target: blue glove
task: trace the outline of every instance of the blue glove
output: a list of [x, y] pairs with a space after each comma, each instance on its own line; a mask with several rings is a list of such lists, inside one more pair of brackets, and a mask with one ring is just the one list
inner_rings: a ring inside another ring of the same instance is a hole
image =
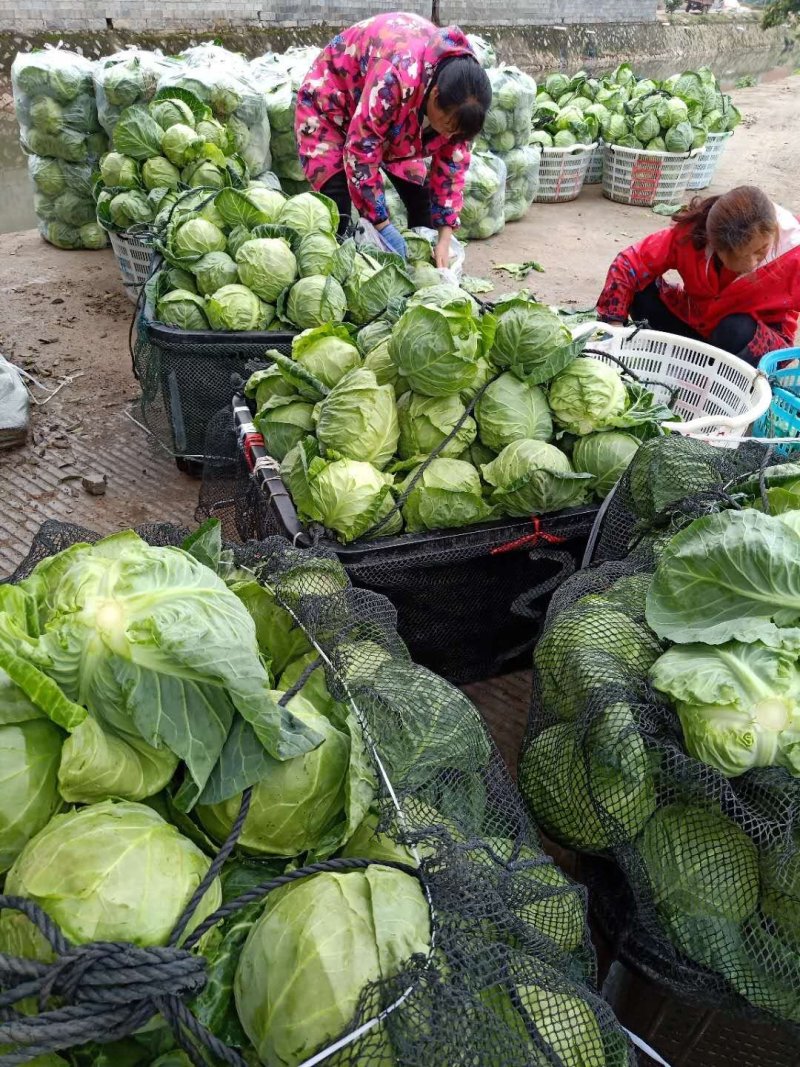
[[407, 259], [407, 247], [404, 239], [396, 227], [390, 221], [385, 227], [381, 228], [378, 232], [387, 250], [401, 256], [404, 260]]

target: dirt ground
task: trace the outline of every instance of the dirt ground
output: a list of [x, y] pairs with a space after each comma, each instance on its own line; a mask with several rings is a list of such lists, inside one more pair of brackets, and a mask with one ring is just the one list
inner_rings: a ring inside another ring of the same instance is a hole
[[[40, 403], [34, 406], [30, 445], [0, 456], [0, 574], [19, 561], [38, 523], [48, 517], [70, 520], [104, 531], [155, 519], [191, 522], [199, 483], [178, 472], [173, 463], [127, 415], [138, 392], [128, 352], [132, 307], [122, 290], [112, 252], [63, 252], [46, 245], [34, 231], [0, 236], [0, 350], [45, 387], [33, 390]], [[542, 301], [564, 306], [589, 307], [596, 300], [609, 262], [620, 248], [664, 225], [664, 220], [647, 209], [622, 207], [602, 198], [600, 186], [587, 186], [576, 201], [562, 205], [534, 205], [525, 219], [510, 225], [494, 239], [469, 245], [466, 272], [493, 279], [499, 292], [520, 285], [492, 271], [493, 263], [536, 259], [545, 271], [529, 276], [527, 283]], [[759, 184], [785, 206], [798, 210], [797, 177], [800, 172], [800, 140], [796, 135], [800, 96], [800, 76], [739, 91], [734, 96], [745, 117], [720, 165], [713, 192], [745, 182]], [[81, 477], [94, 471], [107, 476], [106, 494], [92, 497], [82, 485]]]

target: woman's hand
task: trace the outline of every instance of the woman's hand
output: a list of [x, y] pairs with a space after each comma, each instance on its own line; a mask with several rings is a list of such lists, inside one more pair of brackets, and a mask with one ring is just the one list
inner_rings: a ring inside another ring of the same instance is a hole
[[443, 269], [449, 268], [450, 264], [450, 247], [453, 231], [451, 227], [444, 226], [438, 229], [438, 238], [434, 253], [434, 264], [436, 268]]

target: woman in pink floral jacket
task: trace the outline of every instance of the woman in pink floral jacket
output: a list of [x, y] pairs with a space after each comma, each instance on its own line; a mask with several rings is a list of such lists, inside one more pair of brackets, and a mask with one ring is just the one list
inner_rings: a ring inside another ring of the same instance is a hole
[[[405, 256], [405, 242], [388, 215], [381, 168], [387, 173], [407, 208], [409, 226], [429, 225], [440, 231], [434, 260], [437, 266], [448, 266], [451, 231], [458, 226], [465, 172], [470, 162], [469, 141], [480, 132], [491, 101], [491, 86], [462, 32], [457, 27], [439, 28], [417, 15], [394, 12], [367, 19], [338, 34], [321, 52], [299, 90], [296, 114], [296, 130], [301, 163], [312, 187], [336, 201], [342, 218], [340, 233], [348, 226], [352, 204], [361, 216], [376, 226], [387, 246]], [[427, 177], [425, 160], [431, 158]]]

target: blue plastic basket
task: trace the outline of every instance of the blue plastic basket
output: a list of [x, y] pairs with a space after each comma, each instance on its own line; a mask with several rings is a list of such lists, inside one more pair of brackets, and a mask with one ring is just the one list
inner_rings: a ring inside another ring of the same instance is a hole
[[[753, 431], [754, 437], [783, 439], [794, 438], [800, 443], [800, 365], [786, 366], [786, 364], [800, 364], [800, 348], [778, 350], [763, 357], [759, 364], [759, 368], [769, 379], [773, 393], [771, 405], [765, 414], [758, 419], [754, 425]], [[787, 443], [783, 446], [776, 444], [778, 450], [787, 454], [793, 445]]]

